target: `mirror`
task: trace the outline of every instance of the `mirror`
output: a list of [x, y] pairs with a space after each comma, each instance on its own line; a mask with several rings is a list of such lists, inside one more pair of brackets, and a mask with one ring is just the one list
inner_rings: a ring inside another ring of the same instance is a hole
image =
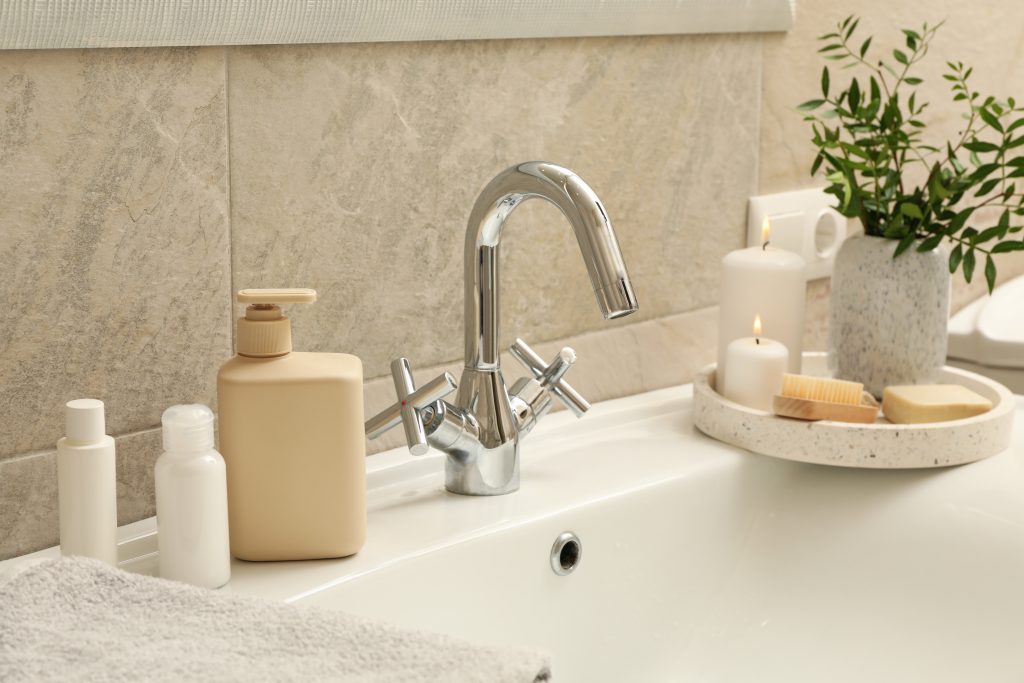
[[795, 0], [519, 0], [433, 0], [425, 3], [406, 0], [131, 0], [79, 0], [75, 2], [40, 2], [36, 0], [0, 0], [0, 49], [26, 49], [361, 42], [441, 40], [786, 31], [793, 25]]

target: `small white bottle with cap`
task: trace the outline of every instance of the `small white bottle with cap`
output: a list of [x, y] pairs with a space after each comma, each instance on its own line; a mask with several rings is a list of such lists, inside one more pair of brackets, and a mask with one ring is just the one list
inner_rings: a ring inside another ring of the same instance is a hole
[[57, 442], [60, 545], [62, 554], [95, 558], [117, 566], [117, 513], [115, 446], [113, 438], [105, 434], [104, 403], [95, 399], [77, 399], [67, 403], [65, 408], [66, 436]]
[[171, 406], [162, 415], [164, 453], [156, 461], [155, 472], [160, 577], [209, 588], [220, 588], [230, 580], [230, 563], [226, 471], [224, 459], [214, 448], [214, 414], [206, 405], [191, 404]]

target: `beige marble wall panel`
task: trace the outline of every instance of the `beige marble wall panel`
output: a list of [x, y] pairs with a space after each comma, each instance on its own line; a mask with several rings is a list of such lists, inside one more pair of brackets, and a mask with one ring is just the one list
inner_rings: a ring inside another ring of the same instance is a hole
[[172, 403], [213, 400], [216, 366], [230, 351], [229, 258], [224, 56], [218, 48], [0, 52], [0, 301], [0, 456], [52, 447], [63, 430], [62, 404], [73, 397], [94, 396], [106, 401], [108, 430], [115, 435], [157, 425], [162, 410]]
[[[50, 450], [0, 461], [0, 560], [59, 544], [59, 528], [56, 451]], [[155, 515], [153, 468], [161, 449], [161, 431], [154, 429], [116, 437], [117, 463], [118, 525], [126, 524]]]
[[[619, 325], [711, 305], [716, 298], [719, 259], [743, 241], [746, 199], [756, 185], [761, 37], [720, 35], [646, 38], [455, 42], [412, 44], [260, 47], [232, 49], [229, 56], [232, 220], [235, 287], [312, 286], [322, 294], [316, 306], [294, 311], [296, 348], [351, 351], [364, 358], [367, 378], [386, 374], [389, 359], [405, 354], [418, 368], [456, 359], [462, 356], [462, 250], [467, 216], [478, 192], [496, 173], [517, 162], [540, 158], [574, 168], [600, 194], [615, 224], [642, 310]], [[529, 201], [510, 219], [503, 244], [503, 344], [518, 334], [535, 343], [604, 328], [568, 224], [551, 205]]]
[[[925, 4], [900, 0], [818, 0], [798, 3], [795, 26], [790, 32], [764, 35], [764, 67], [760, 151], [760, 193], [770, 193], [826, 184], [822, 176], [811, 178], [808, 173], [814, 156], [808, 125], [794, 109], [797, 104], [820, 95], [820, 75], [824, 61], [819, 58], [817, 36], [832, 30], [836, 22], [853, 13], [862, 17], [858, 33], [863, 38], [873, 34], [872, 52], [890, 54], [892, 47], [902, 47], [900, 28], [918, 28], [925, 20], [932, 24], [947, 20], [933, 43], [931, 54], [918, 66], [925, 81], [920, 90], [932, 104], [925, 119], [935, 130], [936, 139], [946, 140], [960, 130], [961, 103], [952, 103], [948, 83], [941, 78], [947, 59], [975, 66], [972, 83], [979, 92], [1024, 100], [1024, 4], [1017, 0], [992, 0], [982, 3], [967, 3], [956, 0], [937, 0]], [[968, 286], [959, 274], [954, 277], [954, 311], [986, 292], [980, 272], [977, 281]], [[1001, 281], [1024, 273], [1024, 254], [1005, 255], [997, 260]], [[833, 68], [833, 88], [844, 73]], [[808, 313], [817, 317], [824, 308]]]

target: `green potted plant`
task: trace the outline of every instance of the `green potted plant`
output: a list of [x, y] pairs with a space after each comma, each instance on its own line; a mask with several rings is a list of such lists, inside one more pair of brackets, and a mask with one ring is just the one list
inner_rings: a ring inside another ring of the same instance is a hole
[[913, 73], [942, 24], [902, 30], [900, 47], [891, 51], [891, 57], [878, 58], [872, 50], [872, 38], [854, 39], [859, 19], [851, 15], [819, 39], [823, 44], [819, 51], [827, 62], [820, 76], [821, 97], [802, 103], [798, 108], [810, 123], [817, 152], [810, 174], [823, 170], [841, 214], [860, 221], [864, 233], [845, 241], [836, 258], [829, 318], [829, 364], [835, 376], [860, 381], [876, 396], [889, 384], [933, 383], [945, 361], [951, 273], [960, 271], [969, 283], [980, 266], [991, 291], [997, 275], [993, 254], [1023, 250], [1020, 216], [1024, 216], [1024, 129], [1024, 109], [1011, 98], [1000, 100], [971, 90], [972, 68], [949, 60], [943, 77], [951, 89], [951, 105], [963, 110], [963, 127], [952, 139], [930, 140], [921, 78]]

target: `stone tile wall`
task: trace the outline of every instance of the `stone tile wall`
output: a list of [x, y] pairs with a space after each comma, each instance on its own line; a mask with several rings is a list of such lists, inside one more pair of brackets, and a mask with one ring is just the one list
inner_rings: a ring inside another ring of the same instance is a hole
[[[511, 218], [503, 245], [503, 342], [519, 334], [546, 350], [568, 342], [581, 347], [574, 380], [594, 401], [685, 381], [713, 347], [718, 260], [742, 242], [746, 197], [756, 191], [761, 37], [756, 35], [696, 36], [229, 48], [0, 52], [0, 293], [5, 303], [0, 326], [0, 559], [57, 542], [54, 442], [62, 435], [62, 404], [73, 397], [96, 396], [108, 403], [108, 431], [118, 439], [121, 522], [153, 514], [152, 465], [159, 452], [159, 416], [166, 406], [182, 402], [215, 403], [215, 370], [232, 352], [232, 291], [247, 286], [310, 286], [321, 293], [317, 305], [292, 311], [297, 349], [352, 352], [365, 360], [368, 412], [391, 401], [386, 363], [405, 354], [424, 373], [459, 360], [462, 349], [462, 247], [467, 215], [478, 192], [494, 174], [517, 162], [541, 157], [573, 168], [595, 188], [610, 210], [642, 307], [634, 318], [605, 326], [598, 312], [570, 229], [555, 208], [530, 201]], [[394, 445], [385, 440], [370, 444], [371, 453]]]

